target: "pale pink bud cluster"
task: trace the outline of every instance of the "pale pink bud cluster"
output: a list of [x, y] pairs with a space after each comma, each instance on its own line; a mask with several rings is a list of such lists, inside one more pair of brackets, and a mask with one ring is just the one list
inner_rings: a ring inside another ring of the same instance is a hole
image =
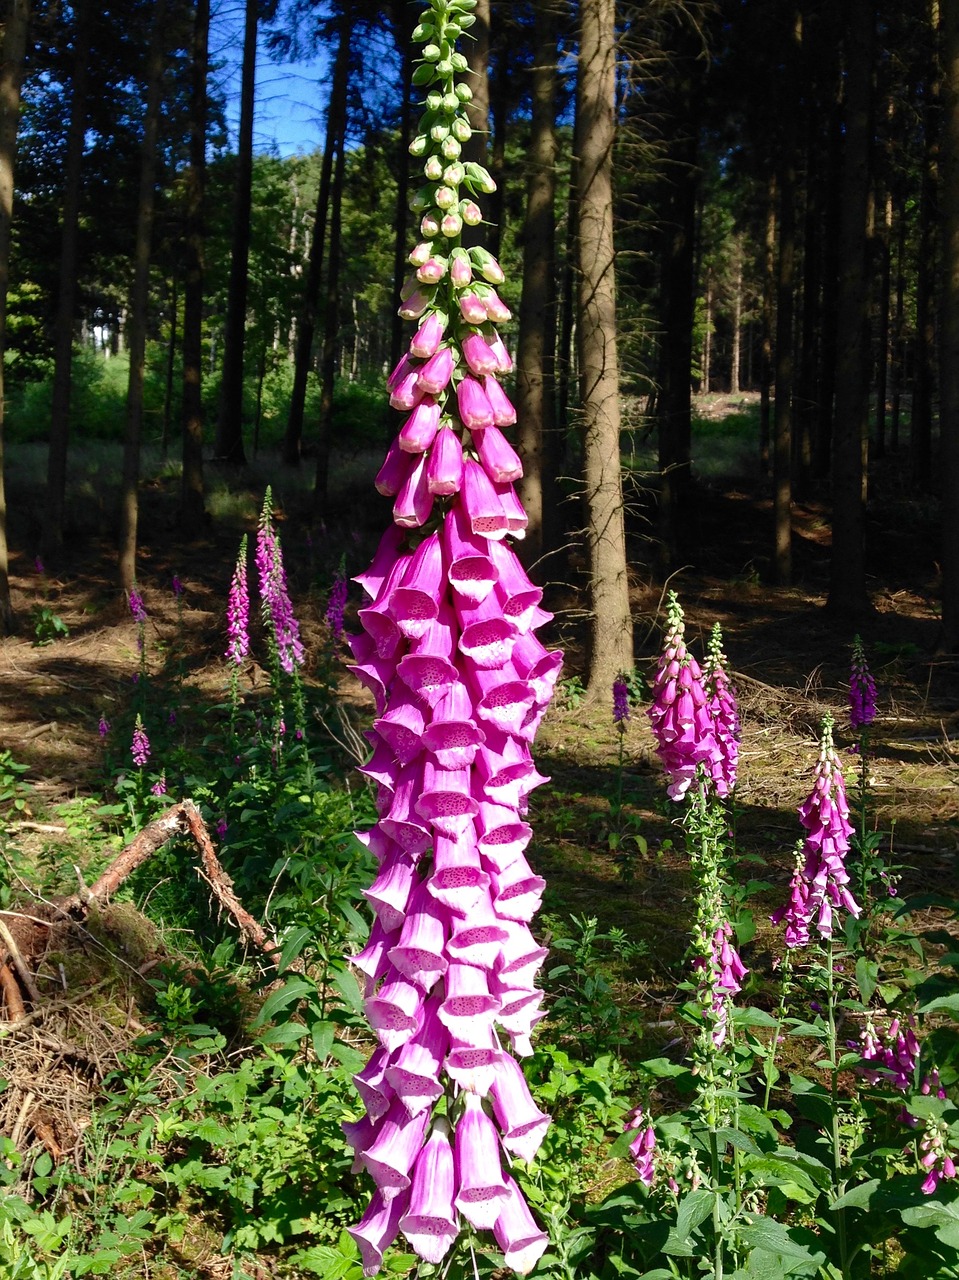
[[[731, 785], [726, 756], [720, 742], [718, 724], [705, 689], [700, 665], [686, 648], [684, 616], [675, 593], [670, 592], [668, 598], [667, 629], [663, 651], [659, 660], [653, 685], [653, 699], [648, 712], [658, 754], [666, 774], [668, 795], [675, 800], [682, 800], [702, 765], [718, 796], [727, 795]], [[726, 731], [730, 732], [737, 720], [725, 724]], [[732, 690], [725, 684], [725, 694], [732, 698]]]
[[809, 796], [799, 807], [800, 822], [807, 832], [802, 848], [802, 859], [791, 881], [789, 900], [770, 917], [774, 925], [786, 921], [785, 941], [788, 947], [806, 946], [813, 927], [824, 938], [831, 938], [835, 911], [845, 910], [857, 918], [861, 910], [848, 888], [849, 877], [845, 864], [852, 832], [842, 770], [832, 742], [832, 719], [827, 715], [824, 719], [813, 788]]
[[719, 749], [719, 758], [713, 758], [708, 765], [717, 794], [724, 795], [733, 790], [736, 784], [741, 731], [736, 694], [727, 674], [728, 661], [723, 651], [720, 625], [715, 623], [712, 630], [704, 668], [706, 694], [714, 725], [716, 741]]

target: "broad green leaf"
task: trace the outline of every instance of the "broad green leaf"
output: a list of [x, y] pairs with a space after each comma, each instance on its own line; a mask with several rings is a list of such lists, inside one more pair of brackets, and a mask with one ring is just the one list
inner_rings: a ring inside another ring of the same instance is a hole
[[855, 970], [856, 980], [864, 1002], [868, 1004], [877, 985], [879, 967], [877, 962], [861, 955], [857, 960]]
[[918, 1007], [918, 1013], [945, 1012], [959, 1018], [959, 991], [947, 995], [939, 996]]
[[317, 987], [313, 981], [300, 975], [287, 979], [283, 986], [270, 994], [261, 1007], [252, 1025], [256, 1028], [272, 1020], [276, 1014], [288, 1008], [291, 1004], [307, 995], [314, 995]]
[[711, 1214], [716, 1194], [708, 1188], [701, 1188], [689, 1193], [680, 1203], [677, 1215], [675, 1233], [680, 1240], [686, 1241], [689, 1235]]
[[848, 1191], [829, 1206], [832, 1211], [849, 1208], [859, 1208], [869, 1210], [875, 1194], [882, 1184], [880, 1179], [874, 1178]]
[[902, 1210], [901, 1215], [904, 1222], [908, 1225], [927, 1229], [932, 1228], [941, 1242], [953, 1248], [959, 1249], [959, 1198], [946, 1202], [932, 1200], [926, 1203]]

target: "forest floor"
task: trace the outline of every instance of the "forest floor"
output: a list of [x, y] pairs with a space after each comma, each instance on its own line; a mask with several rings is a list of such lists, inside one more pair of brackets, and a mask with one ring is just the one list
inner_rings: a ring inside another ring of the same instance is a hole
[[[781, 590], [765, 582], [772, 519], [770, 494], [748, 474], [727, 474], [699, 484], [695, 529], [688, 530], [689, 564], [663, 585], [647, 566], [655, 560], [655, 537], [640, 508], [629, 515], [637, 671], [649, 679], [660, 643], [665, 590], [676, 589], [685, 610], [690, 647], [700, 653], [713, 622], [721, 623], [743, 723], [736, 822], [742, 884], [751, 883], [757, 931], [743, 958], [758, 975], [769, 970], [773, 944], [765, 916], [785, 898], [799, 829], [795, 809], [809, 789], [821, 715], [831, 710], [851, 790], [860, 764], [845, 730], [851, 632], [825, 612], [829, 548], [828, 509], [813, 495], [795, 503], [795, 586]], [[552, 780], [532, 795], [530, 862], [548, 881], [539, 928], [547, 939], [595, 937], [591, 961], [606, 965], [621, 1016], [668, 1026], [693, 906], [675, 807], [665, 800], [645, 711], [637, 705], [622, 737], [612, 721], [611, 700], [589, 701], [582, 690], [583, 608], [575, 560], [569, 574], [551, 570], [546, 600], [556, 619], [543, 638], [567, 651], [563, 679], [537, 741], [537, 767]], [[97, 719], [122, 720], [138, 661], [136, 627], [115, 587], [113, 547], [93, 525], [73, 539], [56, 574], [36, 565], [27, 524], [12, 544], [12, 589], [22, 632], [0, 643], [0, 789], [6, 858], [17, 901], [75, 891], [74, 863], [88, 876], [102, 866], [119, 844], [91, 843], [64, 816], [76, 802], [110, 793]], [[869, 783], [886, 861], [900, 865], [906, 893], [955, 892], [959, 849], [959, 662], [937, 656], [935, 511], [906, 491], [896, 458], [879, 466], [870, 512], [869, 561], [874, 612], [860, 630], [879, 689], [879, 713], [870, 737]], [[139, 583], [149, 616], [146, 637], [150, 669], [179, 689], [183, 734], [200, 724], [224, 698], [224, 602], [241, 531], [252, 532], [264, 468], [233, 489], [230, 510], [197, 542], [185, 546], [175, 529], [176, 481], [170, 474], [151, 481], [142, 499]], [[321, 540], [309, 540], [299, 480], [274, 480], [285, 559], [307, 651], [307, 681], [326, 659], [323, 614], [332, 573], [344, 555], [349, 574], [364, 568], [389, 513], [353, 484], [369, 468], [353, 457]], [[369, 710], [365, 696], [345, 672], [337, 679], [345, 708], [359, 725]], [[114, 1001], [109, 1019], [126, 1000], [131, 1037], [150, 1021], [150, 1009], [135, 1008], [132, 987]], [[625, 882], [615, 855], [627, 836], [641, 836], [630, 871]], [[723, 408], [710, 405], [698, 429], [706, 436], [722, 430]], [[84, 1033], [94, 1047], [116, 1031], [93, 1020]], [[54, 617], [61, 618], [69, 633], [40, 645]], [[170, 587], [175, 574], [185, 589], [179, 605]], [[152, 926], [145, 928], [144, 948], [157, 946]], [[264, 672], [253, 669], [253, 692], [266, 681]]]

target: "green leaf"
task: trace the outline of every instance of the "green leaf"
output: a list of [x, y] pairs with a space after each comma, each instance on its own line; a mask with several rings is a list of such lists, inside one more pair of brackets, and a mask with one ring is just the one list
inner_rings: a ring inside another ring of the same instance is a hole
[[782, 1223], [769, 1218], [761, 1217], [737, 1231], [737, 1239], [748, 1248], [774, 1254], [779, 1257], [806, 1263], [814, 1269], [818, 1266], [816, 1259], [804, 1245], [793, 1239], [788, 1230]]
[[316, 995], [316, 986], [313, 981], [297, 974], [286, 981], [282, 987], [272, 992], [264, 1002], [252, 1024], [255, 1029], [274, 1019], [276, 1014], [286, 1009], [293, 1003], [307, 995]]
[[848, 1191], [830, 1204], [829, 1209], [833, 1211], [849, 1208], [856, 1208], [870, 1210], [873, 1197], [882, 1184], [880, 1179], [874, 1178]]
[[734, 1008], [732, 1012], [734, 1025], [738, 1027], [750, 1027], [775, 1028], [778, 1024], [778, 1019], [765, 1011], [754, 1007], [749, 1007], [744, 1009]]
[[675, 1229], [676, 1236], [683, 1241], [711, 1214], [716, 1194], [708, 1188], [700, 1188], [688, 1194], [679, 1204]]
[[359, 1014], [363, 1012], [363, 1000], [355, 977], [352, 972], [342, 970], [332, 975], [332, 980], [348, 1008]]
[[278, 965], [278, 969], [282, 973], [288, 969], [291, 963], [301, 952], [305, 943], [311, 938], [312, 930], [307, 926], [299, 926], [292, 931], [285, 940]]
[[315, 1024], [311, 1030], [311, 1037], [314, 1050], [319, 1061], [323, 1062], [330, 1054], [335, 1035], [336, 1027], [332, 1022], [326, 1021]]
[[868, 1004], [877, 986], [879, 966], [877, 962], [865, 956], [860, 956], [856, 963], [855, 971], [856, 979], [863, 1001]]
[[927, 1229], [932, 1228], [941, 1242], [953, 1248], [959, 1249], [959, 1198], [946, 1202], [933, 1200], [923, 1204], [902, 1210], [901, 1215], [904, 1222], [908, 1225]]
[[959, 991], [946, 995], [937, 997], [919, 1006], [918, 1012], [922, 1014], [941, 1011], [946, 1012], [959, 1019]]

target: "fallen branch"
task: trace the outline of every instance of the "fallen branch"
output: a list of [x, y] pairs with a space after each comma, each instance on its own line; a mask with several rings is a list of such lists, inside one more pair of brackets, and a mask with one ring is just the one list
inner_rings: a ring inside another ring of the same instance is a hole
[[91, 902], [103, 903], [112, 896], [129, 875], [172, 839], [179, 835], [189, 835], [197, 846], [201, 862], [199, 873], [221, 905], [235, 921], [242, 935], [265, 954], [274, 964], [278, 963], [281, 948], [242, 905], [233, 890], [233, 883], [218, 861], [208, 830], [195, 804], [188, 798], [173, 806], [163, 815], [149, 824], [122, 850], [94, 884], [60, 903], [60, 909], [74, 917], [86, 917]]
[[10, 1022], [19, 1023], [26, 1015], [26, 1010], [17, 980], [9, 965], [0, 962], [0, 990], [7, 1017]]
[[31, 1002], [36, 1006], [40, 1000], [40, 995], [33, 978], [33, 976], [25, 962], [15, 939], [5, 923], [0, 919], [0, 940], [16, 970]]

